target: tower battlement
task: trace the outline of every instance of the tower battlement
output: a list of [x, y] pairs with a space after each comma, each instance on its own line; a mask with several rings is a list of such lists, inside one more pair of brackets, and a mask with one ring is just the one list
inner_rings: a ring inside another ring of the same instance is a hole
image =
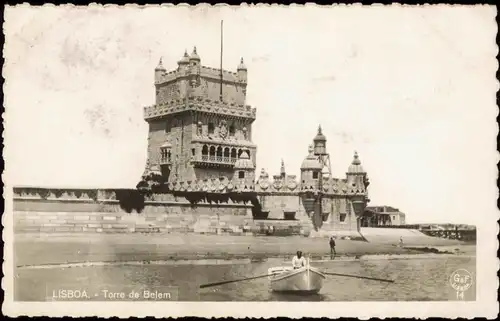
[[[162, 72], [159, 76], [155, 81], [155, 85], [163, 85], [180, 80], [184, 77], [187, 77], [191, 75], [204, 77], [206, 78], [210, 78], [217, 81], [221, 80], [220, 72], [221, 68], [214, 68], [206, 66], [199, 66], [199, 68], [189, 68], [182, 70], [177, 69], [169, 71]], [[246, 79], [244, 80], [238, 78], [238, 73], [223, 69], [222, 81], [232, 83], [246, 83]]]
[[162, 103], [144, 107], [144, 119], [147, 120], [165, 117], [165, 116], [190, 110], [195, 111], [200, 111], [208, 113], [220, 114], [226, 116], [241, 117], [255, 120], [256, 116], [256, 108], [252, 108], [250, 105], [238, 104], [231, 102], [222, 102], [217, 100], [213, 100], [209, 98], [197, 97], [189, 97], [186, 102], [180, 99], [173, 99]]
[[175, 70], [167, 71], [160, 58], [160, 61], [154, 72], [154, 83], [156, 91], [156, 104], [162, 104], [168, 101], [179, 99], [184, 100], [191, 98], [198, 98], [216, 100], [220, 102], [232, 103], [238, 105], [244, 105], [246, 99], [247, 77], [247, 70], [242, 58], [235, 72], [219, 68], [214, 68], [202, 65], [200, 56], [198, 54], [195, 47], [191, 55], [188, 55], [186, 51], [183, 57], [177, 63], [178, 66]]
[[207, 178], [193, 181], [175, 181], [168, 183], [169, 190], [179, 192], [195, 192], [216, 193], [223, 194], [233, 192], [254, 192], [258, 194], [267, 194], [292, 193], [296, 194], [305, 193], [321, 193], [328, 196], [362, 196], [367, 194], [366, 186], [349, 186], [348, 179], [341, 179], [337, 178], [329, 179], [324, 179], [322, 188], [318, 188], [305, 182], [299, 182], [296, 175], [286, 175], [284, 178], [279, 175], [274, 175], [272, 179], [263, 168], [259, 176], [256, 181], [247, 182], [234, 176], [232, 177], [224, 176]]

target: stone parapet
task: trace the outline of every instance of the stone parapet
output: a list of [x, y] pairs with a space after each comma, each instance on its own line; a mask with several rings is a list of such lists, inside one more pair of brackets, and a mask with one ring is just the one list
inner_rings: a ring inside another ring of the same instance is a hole
[[183, 100], [179, 99], [156, 105], [148, 106], [144, 108], [144, 119], [147, 120], [163, 117], [167, 115], [188, 111], [198, 111], [236, 117], [255, 119], [256, 117], [256, 109], [248, 105], [230, 103], [222, 101], [207, 99], [200, 97], [189, 97], [187, 102]]
[[[162, 73], [160, 77], [156, 83], [158, 85], [178, 80], [180, 78], [185, 77], [190, 75], [194, 75], [206, 78], [212, 78], [210, 79], [220, 80], [221, 76], [221, 69], [204, 66], [199, 66], [192, 68], [190, 67], [185, 69], [179, 70], [178, 69], [167, 72]], [[237, 83], [247, 83], [242, 79], [238, 79], [238, 72], [233, 72], [226, 70], [222, 70], [222, 78], [224, 82]]]
[[230, 179], [226, 176], [222, 176], [218, 178], [207, 179], [194, 181], [177, 181], [169, 183], [169, 189], [173, 191], [195, 192], [225, 193], [243, 191], [253, 191], [260, 195], [296, 195], [298, 196], [303, 193], [310, 193], [318, 196], [320, 192], [327, 197], [340, 196], [366, 196], [366, 189], [362, 188], [348, 187], [346, 180], [333, 180], [331, 184], [327, 184], [323, 186], [322, 191], [313, 187], [299, 184], [296, 179], [296, 175], [289, 175], [283, 179], [274, 179], [272, 180], [267, 177], [261, 177], [253, 185], [241, 184], [237, 178]]
[[244, 181], [236, 178], [230, 179], [227, 177], [223, 176], [219, 178], [206, 179], [194, 181], [178, 182], [170, 182], [168, 185], [170, 191], [177, 192], [194, 192], [213, 193], [217, 193], [224, 194], [234, 192], [253, 192], [255, 187], [253, 184], [249, 185], [245, 184]]

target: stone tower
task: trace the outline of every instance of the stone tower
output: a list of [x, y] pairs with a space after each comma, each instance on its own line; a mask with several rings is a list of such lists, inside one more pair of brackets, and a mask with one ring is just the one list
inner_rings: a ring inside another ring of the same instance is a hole
[[247, 70], [242, 58], [236, 72], [207, 67], [202, 65], [200, 57], [195, 46], [190, 56], [186, 51], [177, 64], [177, 69], [166, 71], [161, 60], [155, 71], [154, 83], [156, 91], [155, 105], [144, 108], [144, 118], [149, 124], [146, 174], [159, 167], [164, 179], [170, 181], [189, 181], [224, 176], [232, 178], [236, 162], [245, 151], [254, 165], [256, 160], [256, 146], [252, 142], [252, 125], [256, 117], [256, 109], [246, 104]]
[[329, 154], [327, 153], [326, 146], [326, 136], [322, 132], [321, 124], [319, 125], [317, 134], [313, 140], [314, 144], [314, 155], [318, 157], [318, 159], [322, 166], [322, 179], [326, 180], [330, 180], [332, 171], [331, 170], [331, 166]]
[[280, 171], [280, 177], [283, 179], [287, 178], [286, 177], [286, 172], [284, 162], [282, 158], [281, 162]]
[[360, 160], [357, 152], [355, 150], [352, 163], [351, 163], [346, 174], [348, 187], [354, 189], [360, 188], [365, 189], [369, 183], [367, 178], [367, 174], [361, 165], [361, 161]]
[[313, 191], [320, 191], [320, 182], [321, 184], [320, 177], [321, 173], [322, 165], [318, 160], [317, 156], [314, 153], [314, 149], [311, 144], [309, 147], [309, 153], [302, 163], [301, 168], [301, 185], [302, 189], [307, 189]]
[[234, 171], [233, 182], [236, 182], [239, 186], [244, 186], [248, 189], [253, 189], [255, 182], [255, 166], [253, 162], [246, 151], [243, 151], [239, 158], [236, 162], [233, 169]]

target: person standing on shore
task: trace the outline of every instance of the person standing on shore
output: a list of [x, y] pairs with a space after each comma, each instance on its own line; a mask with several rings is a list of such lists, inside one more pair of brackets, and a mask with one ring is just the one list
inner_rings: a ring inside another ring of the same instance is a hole
[[329, 239], [330, 250], [330, 254], [332, 261], [335, 258], [336, 254], [336, 249], [335, 251], [336, 244], [334, 236], [331, 236], [330, 241]]

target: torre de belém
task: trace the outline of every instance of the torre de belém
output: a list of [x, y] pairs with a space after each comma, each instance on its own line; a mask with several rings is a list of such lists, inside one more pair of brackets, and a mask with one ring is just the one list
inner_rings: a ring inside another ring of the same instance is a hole
[[190, 56], [186, 51], [177, 64], [176, 70], [167, 71], [160, 61], [154, 72], [154, 83], [156, 91], [156, 104], [144, 108], [144, 118], [149, 125], [146, 168], [138, 187], [161, 189], [164, 193], [182, 196], [194, 203], [205, 204], [205, 211], [214, 212], [225, 204], [252, 203], [250, 223], [246, 219], [245, 224], [283, 226], [298, 226], [302, 234], [326, 232], [332, 234], [356, 235], [359, 230], [359, 220], [369, 200], [367, 190], [369, 181], [356, 152], [344, 178], [331, 178], [330, 161], [326, 146], [327, 140], [320, 127], [309, 148], [300, 169], [300, 180], [294, 175], [287, 175], [282, 161], [280, 173], [271, 177], [264, 169], [256, 172], [256, 160], [257, 146], [252, 140], [252, 126], [256, 118], [256, 109], [246, 104], [246, 92], [248, 84], [248, 71], [242, 58], [235, 72], [203, 66], [195, 46]]

